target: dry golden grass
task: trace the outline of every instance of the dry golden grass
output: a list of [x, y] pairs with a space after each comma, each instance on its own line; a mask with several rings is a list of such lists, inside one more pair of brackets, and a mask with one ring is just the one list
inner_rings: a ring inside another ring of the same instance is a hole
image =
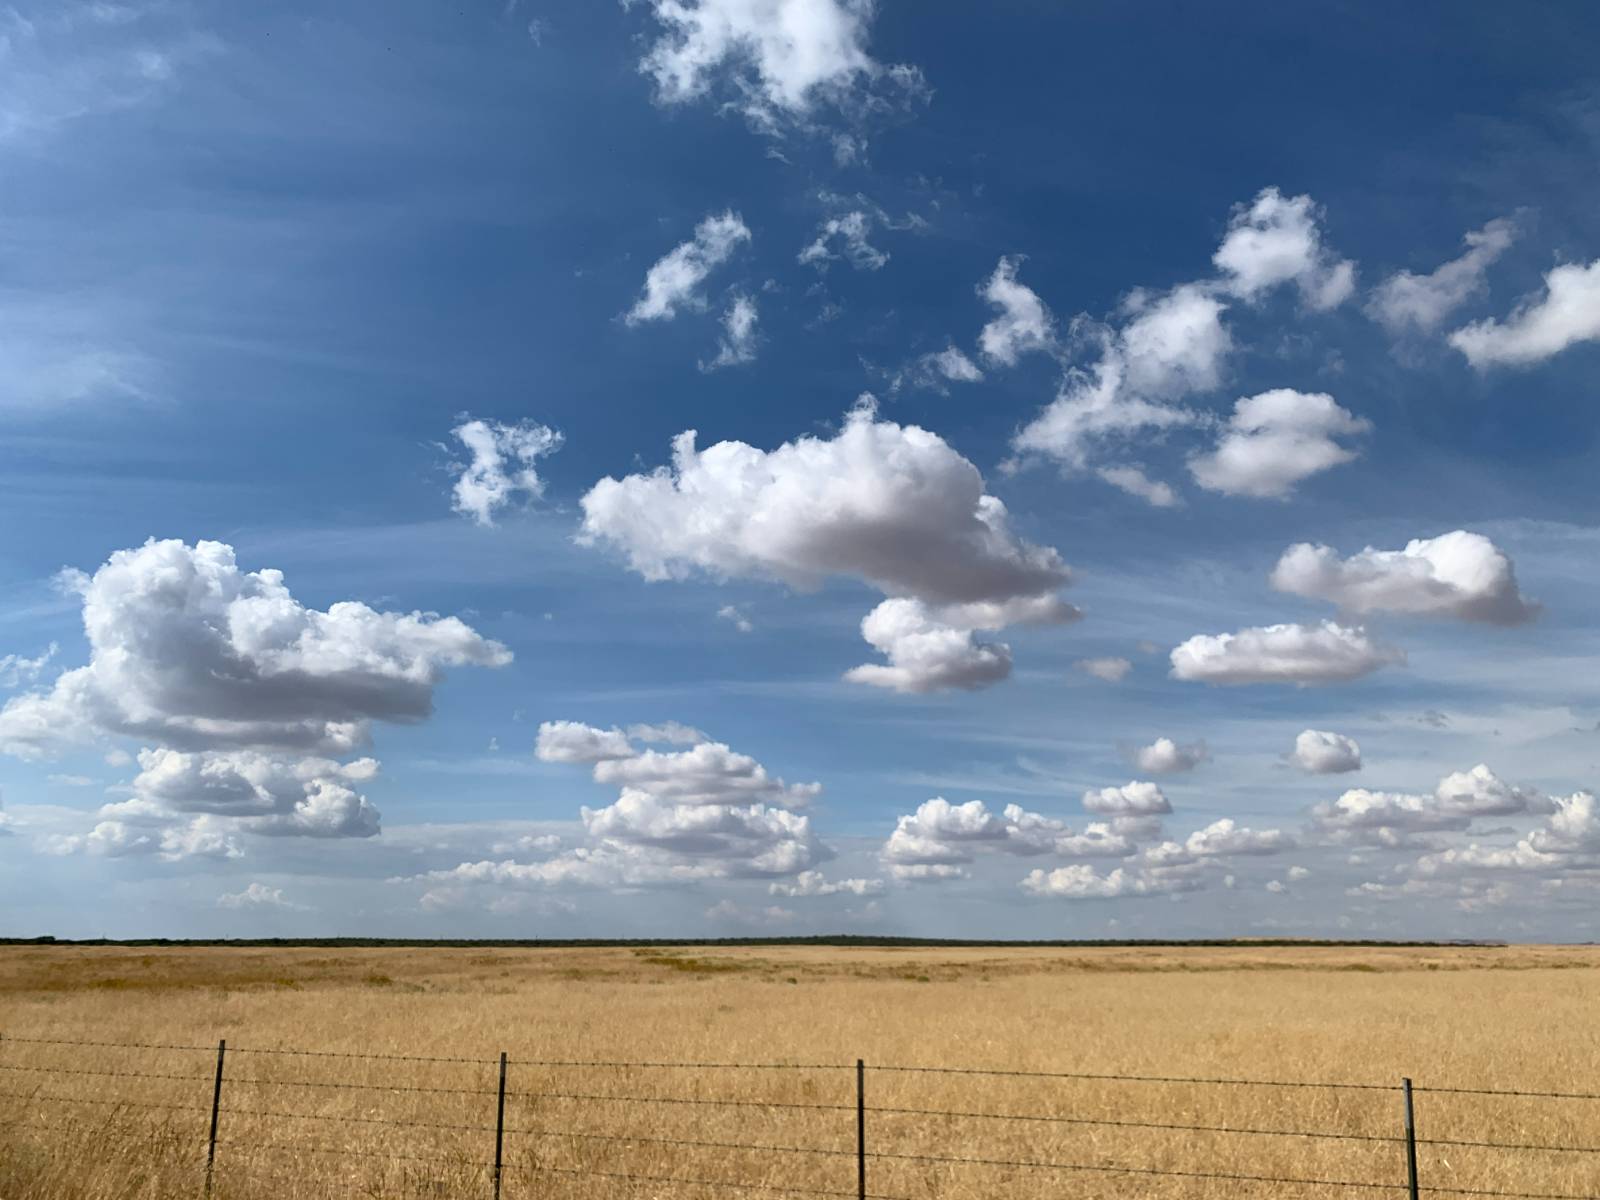
[[[866, 1059], [869, 1106], [1392, 1136], [1401, 1131], [1400, 1077], [1424, 1086], [1600, 1092], [1600, 951], [1580, 948], [628, 949], [253, 950], [38, 947], [0, 951], [0, 1195], [5, 1200], [140, 1200], [200, 1194], [214, 1051], [72, 1048], [16, 1038], [229, 1045], [215, 1183], [218, 1200], [408, 1195], [488, 1196], [498, 1052], [510, 1054], [506, 1198], [771, 1195], [610, 1177], [635, 1174], [854, 1193], [854, 1060]], [[886, 1153], [1400, 1184], [1405, 1172], [1399, 1143], [869, 1112], [869, 1150]], [[1335, 1188], [872, 1158], [870, 1192], [913, 1199], [1398, 1195]], [[1418, 1093], [1422, 1138], [1600, 1147], [1600, 1102]], [[1424, 1186], [1581, 1196], [1600, 1193], [1600, 1155], [1423, 1145]], [[888, 1065], [1379, 1083], [1397, 1090], [1325, 1090], [895, 1072]], [[818, 1071], [536, 1066], [550, 1060], [838, 1064]], [[469, 1064], [250, 1053], [284, 1047], [336, 1052], [473, 1058]], [[668, 1140], [813, 1148], [838, 1154], [667, 1145]], [[742, 1103], [643, 1104], [594, 1096], [652, 1096]]]

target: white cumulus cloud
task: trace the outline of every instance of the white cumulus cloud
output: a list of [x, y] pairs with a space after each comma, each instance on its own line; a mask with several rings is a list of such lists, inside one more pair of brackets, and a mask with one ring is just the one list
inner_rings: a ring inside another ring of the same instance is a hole
[[222, 908], [238, 910], [265, 910], [272, 909], [288, 911], [304, 910], [304, 906], [287, 900], [281, 888], [270, 887], [257, 882], [253, 882], [240, 892], [224, 894], [218, 897], [217, 905]]
[[1200, 487], [1228, 495], [1284, 500], [1303, 479], [1353, 460], [1358, 454], [1335, 439], [1369, 432], [1372, 424], [1342, 408], [1326, 393], [1303, 393], [1284, 387], [1237, 400], [1233, 415], [1210, 452], [1191, 455], [1188, 468]]
[[1227, 234], [1212, 259], [1235, 295], [1253, 301], [1269, 289], [1292, 281], [1298, 288], [1305, 306], [1314, 310], [1332, 309], [1350, 297], [1355, 287], [1354, 265], [1348, 260], [1334, 258], [1324, 247], [1318, 226], [1319, 210], [1309, 196], [1284, 197], [1276, 187], [1263, 189], [1252, 202], [1235, 209]]
[[483, 526], [492, 525], [495, 512], [509, 504], [518, 493], [533, 500], [543, 496], [544, 485], [536, 470], [537, 460], [558, 450], [564, 441], [562, 433], [532, 421], [505, 423], [469, 419], [452, 429], [453, 436], [471, 453], [471, 461], [464, 465], [454, 487], [454, 509]]
[[[617, 800], [605, 807], [580, 809], [587, 842], [564, 850], [555, 838], [540, 838], [525, 848], [548, 855], [532, 862], [509, 859], [468, 862], [415, 877], [455, 903], [471, 889], [526, 890], [674, 886], [721, 879], [793, 880], [829, 858], [832, 852], [815, 838], [809, 817], [791, 810], [808, 804], [821, 790], [817, 783], [791, 785], [772, 775], [759, 762], [678, 723], [603, 729], [568, 720], [543, 723], [536, 752], [542, 761], [590, 766], [595, 781], [618, 788]], [[648, 742], [691, 745], [684, 751], [656, 751]]]
[[20, 694], [0, 709], [0, 750], [35, 758], [69, 742], [126, 734], [188, 749], [272, 747], [337, 754], [364, 743], [372, 721], [417, 722], [430, 715], [434, 688], [449, 665], [503, 666], [511, 653], [458, 620], [429, 614], [379, 612], [357, 601], [338, 602], [323, 612], [295, 601], [278, 570], [241, 571], [232, 548], [220, 542], [151, 541], [136, 549], [116, 551], [91, 577], [73, 574], [69, 581], [82, 595], [83, 619], [91, 650], [89, 665], [64, 672], [50, 690]]
[[1497, 365], [1523, 366], [1543, 361], [1575, 344], [1600, 339], [1600, 259], [1585, 266], [1570, 264], [1557, 267], [1544, 274], [1545, 290], [1543, 296], [1525, 298], [1505, 321], [1487, 320], [1470, 324], [1450, 334], [1449, 341], [1477, 369]]
[[1202, 740], [1194, 743], [1181, 744], [1167, 737], [1160, 737], [1150, 744], [1137, 750], [1133, 761], [1140, 771], [1156, 774], [1169, 774], [1188, 771], [1209, 760], [1210, 756], [1206, 743]]
[[830, 880], [820, 871], [804, 871], [795, 877], [792, 882], [776, 882], [769, 884], [768, 893], [775, 896], [796, 897], [826, 896], [844, 894], [862, 897], [882, 894], [886, 889], [884, 882], [878, 879], [853, 878]]
[[1350, 615], [1390, 612], [1505, 625], [1522, 624], [1536, 617], [1540, 606], [1521, 595], [1511, 559], [1484, 535], [1459, 530], [1433, 538], [1411, 540], [1402, 550], [1386, 551], [1370, 547], [1343, 560], [1328, 546], [1299, 543], [1286, 550], [1272, 573], [1271, 584], [1277, 590], [1328, 601]]
[[[1186, 396], [1221, 387], [1234, 342], [1225, 318], [1232, 300], [1256, 301], [1274, 287], [1296, 283], [1307, 308], [1322, 309], [1340, 303], [1355, 286], [1352, 264], [1334, 260], [1322, 247], [1315, 205], [1305, 196], [1287, 199], [1270, 187], [1238, 210], [1216, 257], [1217, 277], [1182, 283], [1164, 291], [1136, 288], [1127, 295], [1113, 316], [1104, 322], [1083, 314], [1071, 321], [1064, 347], [1052, 336], [1049, 345], [1064, 355], [1088, 348], [1096, 357], [1086, 366], [1075, 363], [1066, 369], [1055, 399], [1013, 437], [1014, 467], [1037, 457], [1053, 460], [1069, 473], [1087, 472], [1157, 507], [1176, 507], [1179, 497], [1170, 484], [1152, 477], [1142, 463], [1128, 460], [1129, 454], [1175, 431], [1212, 424], [1208, 417], [1183, 405]], [[1043, 314], [1043, 303], [1027, 292]]]
[[1012, 449], [1022, 458], [1043, 455], [1073, 472], [1093, 468], [1106, 481], [1161, 508], [1177, 503], [1171, 485], [1150, 478], [1137, 463], [1096, 464], [1105, 456], [1142, 437], [1197, 424], [1201, 418], [1175, 402], [1188, 392], [1216, 387], [1231, 340], [1220, 319], [1225, 305], [1201, 285], [1183, 285], [1159, 297], [1138, 291], [1125, 306], [1128, 319], [1120, 330], [1083, 319], [1073, 325], [1080, 339], [1099, 347], [1093, 366], [1068, 368], [1054, 400], [1015, 436]]
[[1131, 781], [1125, 785], [1085, 791], [1082, 799], [1083, 807], [1090, 812], [1111, 817], [1138, 817], [1170, 814], [1172, 809], [1169, 801], [1157, 784], [1146, 781]]
[[1460, 256], [1441, 265], [1429, 274], [1420, 275], [1404, 270], [1392, 275], [1374, 290], [1366, 310], [1392, 333], [1399, 334], [1410, 331], [1429, 333], [1439, 327], [1450, 313], [1484, 290], [1484, 277], [1488, 268], [1514, 241], [1518, 231], [1514, 221], [1498, 218], [1465, 235], [1466, 251]]
[[997, 814], [978, 799], [957, 805], [937, 796], [923, 803], [914, 813], [901, 816], [881, 852], [881, 858], [892, 877], [903, 882], [924, 882], [960, 878], [981, 853], [1028, 857], [1054, 853], [1066, 857], [1128, 857], [1137, 851], [1133, 841], [1104, 823], [1091, 823], [1077, 833], [1065, 823], [1011, 804]]
[[733, 299], [722, 319], [723, 333], [719, 341], [717, 355], [707, 363], [701, 364], [702, 369], [708, 372], [726, 367], [747, 364], [755, 360], [758, 340], [757, 328], [759, 317], [756, 301], [748, 295], [738, 293]]
[[751, 240], [751, 232], [738, 215], [730, 210], [706, 217], [697, 225], [693, 239], [680, 244], [649, 269], [642, 294], [626, 315], [629, 326], [649, 321], [673, 319], [681, 306], [700, 310], [707, 304], [699, 289], [712, 270], [726, 262], [739, 246]]
[[781, 133], [786, 123], [807, 126], [814, 108], [824, 103], [854, 112], [926, 95], [928, 89], [918, 69], [903, 65], [886, 66], [873, 59], [867, 50], [875, 0], [648, 0], [650, 9], [663, 31], [638, 66], [654, 82], [658, 103], [681, 104], [719, 93], [760, 132]]
[[1306, 729], [1297, 735], [1291, 761], [1303, 771], [1313, 774], [1336, 774], [1359, 770], [1362, 765], [1360, 746], [1354, 739], [1334, 732]]
[[1171, 676], [1176, 679], [1217, 684], [1288, 683], [1304, 685], [1344, 682], [1359, 678], [1384, 666], [1405, 661], [1403, 653], [1374, 641], [1365, 629], [1325, 621], [1317, 625], [1287, 624], [1247, 628], [1234, 633], [1193, 636], [1170, 652]]
[[686, 578], [695, 573], [776, 580], [810, 590], [832, 575], [854, 576], [898, 602], [879, 607], [863, 624], [864, 634], [892, 656], [888, 666], [855, 678], [916, 691], [937, 675], [946, 676], [950, 686], [971, 686], [979, 674], [1001, 678], [994, 650], [964, 649], [973, 630], [1070, 621], [1079, 613], [1055, 594], [1071, 580], [1059, 553], [1015, 537], [1004, 504], [986, 492], [980, 471], [934, 433], [877, 419], [872, 405], [854, 408], [834, 438], [803, 437], [769, 452], [734, 441], [698, 450], [693, 430], [674, 439], [673, 467], [598, 482], [583, 499], [583, 541], [608, 543], [623, 551], [633, 569], [648, 579]]
[[1118, 867], [1102, 875], [1086, 864], [1074, 864], [1047, 871], [1035, 869], [1019, 883], [1023, 891], [1040, 898], [1083, 899], [1108, 899], [1135, 896], [1153, 896], [1194, 890], [1203, 885], [1200, 878], [1192, 874], [1155, 871], [1137, 871]]
[[[540, 727], [536, 755], [544, 762], [590, 764], [595, 781], [642, 793], [679, 805], [710, 805], [760, 802], [785, 807], [802, 807], [822, 791], [818, 783], [791, 785], [770, 775], [758, 761], [685, 727], [636, 726], [626, 734], [617, 729], [603, 730], [572, 721], [545, 722]], [[695, 741], [686, 751], [664, 751], [633, 745], [633, 741], [682, 741], [678, 730]]]
[[922, 354], [889, 375], [889, 391], [894, 394], [905, 388], [923, 388], [946, 394], [950, 383], [975, 383], [983, 381], [985, 377], [981, 369], [961, 350], [952, 344], [942, 350]]
[[979, 290], [981, 296], [997, 310], [997, 314], [981, 331], [979, 341], [983, 356], [992, 362], [1007, 366], [1014, 365], [1022, 353], [1051, 350], [1055, 343], [1054, 322], [1049, 312], [1037, 293], [1016, 279], [1021, 258], [1010, 256], [1000, 259], [992, 275]]
[[1337, 841], [1392, 848], [1426, 844], [1425, 835], [1465, 831], [1479, 818], [1559, 812], [1560, 803], [1533, 789], [1514, 786], [1499, 778], [1489, 767], [1481, 763], [1469, 770], [1443, 776], [1432, 793], [1420, 794], [1360, 789], [1349, 789], [1336, 800], [1313, 808], [1313, 828]]
[[871, 663], [854, 667], [844, 674], [847, 680], [907, 693], [923, 693], [951, 689], [971, 690], [987, 687], [1008, 677], [1013, 666], [1009, 646], [1003, 643], [980, 642], [971, 628], [955, 627], [933, 619], [922, 601], [898, 598], [883, 601], [862, 620], [862, 637], [889, 660], [887, 665]]

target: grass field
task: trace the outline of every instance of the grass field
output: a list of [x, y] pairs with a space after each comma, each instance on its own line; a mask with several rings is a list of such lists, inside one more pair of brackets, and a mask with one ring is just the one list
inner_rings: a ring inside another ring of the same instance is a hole
[[[1405, 1195], [1396, 1191], [928, 1161], [961, 1158], [1389, 1184], [1403, 1184], [1401, 1076], [1419, 1086], [1600, 1093], [1600, 950], [1584, 948], [1232, 948], [985, 949], [743, 948], [442, 949], [8, 948], [0, 951], [0, 1191], [5, 1200], [200, 1195], [217, 1039], [229, 1040], [214, 1188], [217, 1197], [489, 1196], [499, 1053], [509, 1054], [505, 1197], [759, 1196], [774, 1194], [659, 1181], [666, 1177], [855, 1194], [855, 1060], [866, 1060], [870, 1192], [909, 1198]], [[1422, 1139], [1600, 1148], [1600, 1101], [1418, 1092], [1417, 1129]], [[1420, 1152], [1423, 1187], [1576, 1196], [1600, 1195], [1600, 1153], [1425, 1144]], [[1309, 1089], [894, 1071], [893, 1066], [1367, 1083], [1383, 1090]], [[547, 1061], [817, 1064], [819, 1069], [552, 1066]], [[440, 1063], [260, 1053], [280, 1049], [472, 1059]], [[197, 1050], [83, 1048], [26, 1039], [187, 1044]], [[885, 1109], [1055, 1117], [1035, 1122]], [[1156, 1124], [1279, 1131], [1273, 1135], [1148, 1127]], [[1280, 1135], [1307, 1131], [1361, 1135], [1337, 1140]], [[824, 1152], [729, 1148], [728, 1143]]]

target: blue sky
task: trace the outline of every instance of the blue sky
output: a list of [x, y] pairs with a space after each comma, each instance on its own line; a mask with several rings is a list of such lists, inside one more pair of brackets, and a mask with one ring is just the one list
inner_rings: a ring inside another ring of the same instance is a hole
[[1600, 860], [1600, 651], [1595, 372], [1600, 363], [1600, 100], [1593, 64], [1600, 14], [1583, 7], [1235, 5], [1225, 22], [1185, 5], [999, 3], [985, 10], [853, 0], [219, 6], [133, 1], [7, 6], [0, 25], [0, 480], [9, 517], [0, 546], [0, 927], [6, 934], [648, 936], [840, 931], [1010, 937], [1304, 934], [1588, 939]]

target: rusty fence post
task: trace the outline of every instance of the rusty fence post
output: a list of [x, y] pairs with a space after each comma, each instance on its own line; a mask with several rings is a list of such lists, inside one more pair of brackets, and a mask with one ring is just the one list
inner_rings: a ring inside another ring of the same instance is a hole
[[503, 1051], [500, 1056], [494, 1169], [493, 1176], [493, 1193], [495, 1200], [500, 1200], [502, 1175], [504, 1122], [507, 1068], [507, 1054]]
[[1410, 1078], [1403, 1078], [1403, 1087], [1405, 1138], [1406, 1145], [1408, 1180], [1408, 1193], [1410, 1200], [1419, 1200], [1419, 1191], [1412, 1081]]
[[212, 1195], [214, 1166], [220, 1110], [220, 1101], [223, 1081], [226, 1046], [226, 1039], [221, 1039], [218, 1046], [209, 1132], [208, 1148], [205, 1177], [205, 1194], [208, 1198]]
[[858, 1200], [866, 1200], [867, 1193], [866, 1178], [866, 1117], [864, 1081], [865, 1075], [864, 1060], [858, 1059], [856, 1066], [857, 1152], [857, 1192]]

